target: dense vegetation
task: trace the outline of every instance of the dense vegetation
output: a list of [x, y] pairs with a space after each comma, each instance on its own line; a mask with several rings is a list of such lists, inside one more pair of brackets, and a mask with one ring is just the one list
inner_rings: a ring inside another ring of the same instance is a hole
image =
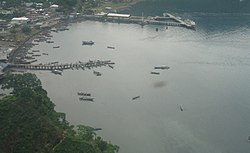
[[3, 89], [12, 89], [12, 95], [7, 96], [0, 100], [0, 153], [72, 153], [113, 153], [118, 152], [118, 147], [103, 140], [94, 133], [94, 128], [86, 126], [80, 125], [76, 128], [70, 125], [65, 119], [65, 114], [54, 111], [54, 105], [47, 96], [47, 92], [42, 88], [40, 80], [33, 74], [13, 74], [7, 76], [1, 83]]
[[160, 9], [164, 9], [163, 8], [175, 11], [180, 11], [201, 12], [205, 12], [224, 13], [231, 13], [246, 12], [250, 12], [250, 0], [145, 0], [146, 2], [139, 4], [138, 9], [150, 10], [153, 6], [155, 9], [158, 5]]

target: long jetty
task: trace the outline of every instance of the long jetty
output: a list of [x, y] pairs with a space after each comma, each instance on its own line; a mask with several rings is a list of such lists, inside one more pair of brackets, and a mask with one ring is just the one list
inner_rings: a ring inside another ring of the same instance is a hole
[[103, 13], [105, 14], [87, 15], [82, 15], [83, 19], [90, 20], [100, 21], [104, 22], [108, 22], [127, 23], [131, 23], [143, 25], [150, 25], [148, 24], [156, 25], [175, 26], [184, 27], [190, 29], [195, 29], [195, 22], [188, 19], [187, 20], [183, 20], [179, 17], [177, 17], [169, 13], [164, 13], [163, 16], [149, 17], [131, 16], [128, 14], [121, 14], [107, 13]]
[[35, 70], [58, 70], [75, 69], [84, 69], [82, 70], [88, 69], [95, 68], [103, 66], [108, 66], [114, 64], [116, 64], [110, 61], [111, 60], [103, 61], [98, 60], [96, 61], [80, 62], [80, 61], [76, 63], [66, 64], [32, 64], [9, 64], [5, 67], [8, 68], [20, 69]]

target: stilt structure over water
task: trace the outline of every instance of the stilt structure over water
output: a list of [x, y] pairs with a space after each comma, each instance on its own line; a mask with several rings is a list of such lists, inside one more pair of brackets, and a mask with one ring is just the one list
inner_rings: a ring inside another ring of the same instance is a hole
[[84, 70], [86, 69], [84, 68], [88, 69], [95, 68], [99, 67], [112, 65], [116, 63], [114, 63], [109, 60], [105, 61], [98, 60], [94, 61], [89, 60], [91, 61], [85, 62], [81, 62], [68, 64], [34, 64], [7, 64], [5, 67], [5, 69], [18, 69], [35, 70], [58, 70], [75, 69], [73, 68], [78, 69], [80, 68]]

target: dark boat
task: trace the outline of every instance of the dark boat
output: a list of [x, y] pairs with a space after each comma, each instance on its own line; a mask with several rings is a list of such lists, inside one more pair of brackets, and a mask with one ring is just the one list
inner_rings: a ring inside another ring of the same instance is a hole
[[48, 55], [48, 53], [42, 53], [42, 55]]
[[52, 63], [48, 63], [51, 64], [58, 64], [60, 62], [50, 62]]
[[179, 107], [181, 111], [183, 111], [183, 107], [180, 105]]
[[60, 46], [55, 46], [52, 48], [60, 48]]
[[83, 96], [91, 96], [91, 94], [89, 93], [79, 92], [76, 94]]
[[133, 97], [132, 100], [135, 100], [141, 97], [139, 96], [135, 96], [137, 97]]
[[80, 97], [79, 100], [82, 101], [89, 101], [93, 102], [94, 100], [94, 98], [88, 98]]
[[154, 69], [170, 69], [170, 67], [166, 66], [155, 66]]
[[48, 41], [50, 40], [46, 41], [46, 43], [54, 43], [54, 41]]
[[109, 46], [106, 47], [110, 49], [115, 49], [115, 47]]
[[151, 72], [151, 74], [160, 75], [160, 73], [158, 72]]
[[97, 76], [101, 76], [102, 74], [100, 72], [94, 71], [92, 72]]
[[94, 131], [98, 131], [103, 129], [102, 128], [95, 128]]
[[94, 42], [92, 41], [82, 41], [82, 45], [94, 45]]
[[108, 64], [109, 67], [113, 69], [114, 67], [113, 66]]

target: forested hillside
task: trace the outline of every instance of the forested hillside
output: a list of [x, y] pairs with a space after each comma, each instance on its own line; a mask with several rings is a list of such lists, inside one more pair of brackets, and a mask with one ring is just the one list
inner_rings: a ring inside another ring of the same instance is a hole
[[163, 7], [167, 7], [168, 9], [172, 9], [184, 11], [197, 12], [210, 12], [229, 13], [246, 12], [250, 12], [250, 0], [145, 0], [150, 3], [148, 6], [154, 6], [158, 5]]
[[40, 80], [33, 74], [18, 74], [7, 76], [1, 83], [3, 89], [13, 89], [12, 94], [13, 95], [7, 96], [0, 100], [0, 153], [113, 153], [118, 152], [119, 147], [103, 141], [101, 137], [96, 136], [94, 128], [87, 126], [80, 125], [75, 128], [68, 123], [65, 119], [65, 114], [56, 112], [54, 109], [54, 105], [47, 96], [47, 92], [42, 88]]

